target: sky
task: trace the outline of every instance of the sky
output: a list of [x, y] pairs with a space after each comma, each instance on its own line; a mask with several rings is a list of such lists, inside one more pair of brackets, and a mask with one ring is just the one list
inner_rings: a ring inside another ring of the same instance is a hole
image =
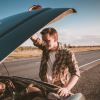
[[[62, 19], [54, 23], [47, 26], [45, 27], [53, 27], [58, 31], [59, 35], [59, 41], [67, 44], [76, 45], [100, 45], [100, 10], [100, 0], [0, 0], [0, 19], [2, 19], [9, 16], [23, 12], [28, 10], [29, 7], [35, 4], [43, 5], [41, 6], [44, 8], [48, 8], [46, 7], [53, 8], [75, 8], [77, 11], [77, 13], [66, 16]], [[29, 38], [26, 42], [21, 45], [22, 46], [31, 46], [33, 45], [30, 39]], [[39, 34], [38, 36], [40, 36]]]

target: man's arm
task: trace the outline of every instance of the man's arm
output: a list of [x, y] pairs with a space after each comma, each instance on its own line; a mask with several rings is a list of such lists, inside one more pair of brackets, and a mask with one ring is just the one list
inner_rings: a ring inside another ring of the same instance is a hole
[[69, 82], [66, 87], [62, 88], [61, 87], [58, 91], [58, 94], [61, 96], [67, 96], [71, 94], [70, 92], [73, 87], [74, 87], [77, 82], [79, 78], [78, 76], [74, 75], [70, 78]]
[[72, 76], [71, 77], [67, 86], [68, 91], [69, 91], [74, 87], [77, 82], [79, 78], [78, 76], [74, 75]]
[[75, 55], [71, 50], [69, 54], [70, 54], [69, 63], [70, 61], [69, 66], [69, 72], [71, 73], [71, 77], [67, 86], [68, 90], [70, 90], [74, 87], [78, 80], [80, 76], [80, 73], [78, 63], [76, 59]]
[[69, 66], [68, 64], [69, 68], [69, 72], [71, 73], [71, 77], [66, 87], [59, 89], [58, 94], [59, 92], [60, 96], [68, 96], [69, 95], [69, 91], [74, 87], [78, 80], [80, 76], [80, 73], [78, 65], [75, 57], [74, 53], [69, 51], [69, 57], [70, 55], [69, 60]]
[[43, 41], [35, 35], [33, 35], [30, 39], [32, 40], [34, 45], [38, 47], [38, 48], [43, 50], [45, 46]]
[[78, 63], [76, 59], [75, 55], [71, 50], [69, 53], [70, 57], [69, 58], [69, 63], [68, 68], [69, 66], [69, 71], [71, 74], [71, 76], [75, 75], [79, 77], [80, 77], [80, 73]]

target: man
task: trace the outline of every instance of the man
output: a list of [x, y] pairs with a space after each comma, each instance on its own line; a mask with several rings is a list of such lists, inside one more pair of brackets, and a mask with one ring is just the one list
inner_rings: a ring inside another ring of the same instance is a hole
[[62, 97], [66, 97], [70, 95], [70, 92], [73, 87], [74, 87], [78, 80], [80, 76], [80, 72], [78, 66], [77, 61], [76, 61], [74, 53], [67, 48], [63, 45], [58, 42], [58, 32], [53, 28], [46, 28], [41, 31], [42, 39], [42, 40], [40, 39], [35, 35], [32, 36], [31, 39], [33, 41], [34, 45], [41, 49], [42, 50], [43, 50], [41, 62], [39, 75], [42, 81], [48, 82], [48, 83], [56, 85], [63, 87], [59, 89], [57, 93], [58, 95]]

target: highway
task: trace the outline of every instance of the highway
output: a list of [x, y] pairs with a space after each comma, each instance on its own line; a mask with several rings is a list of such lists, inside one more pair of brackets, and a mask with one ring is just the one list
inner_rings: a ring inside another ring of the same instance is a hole
[[[37, 58], [31, 58], [16, 60], [9, 62], [4, 62], [4, 64], [5, 65], [1, 64], [0, 67], [0, 75], [7, 75], [7, 72], [4, 67], [4, 65], [8, 68], [6, 69], [8, 70], [10, 75], [13, 76], [21, 76], [31, 78], [38, 79], [39, 67], [40, 63], [40, 59], [42, 58], [38, 57], [35, 57]], [[80, 66], [81, 66], [94, 61], [98, 59], [100, 59], [100, 50], [95, 50], [97, 51], [88, 51], [77, 53], [75, 53], [77, 61], [78, 61], [79, 65]], [[100, 61], [99, 62], [100, 64]]]

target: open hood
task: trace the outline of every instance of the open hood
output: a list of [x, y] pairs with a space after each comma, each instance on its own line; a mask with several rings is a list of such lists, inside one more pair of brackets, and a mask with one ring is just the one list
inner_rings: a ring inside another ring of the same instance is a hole
[[0, 63], [13, 51], [24, 42], [34, 34], [46, 25], [54, 22], [69, 14], [77, 12], [74, 10], [76, 9], [70, 8], [43, 8], [45, 9], [38, 10], [34, 10], [30, 12], [25, 12], [15, 15], [8, 17], [4, 19], [0, 20]]

